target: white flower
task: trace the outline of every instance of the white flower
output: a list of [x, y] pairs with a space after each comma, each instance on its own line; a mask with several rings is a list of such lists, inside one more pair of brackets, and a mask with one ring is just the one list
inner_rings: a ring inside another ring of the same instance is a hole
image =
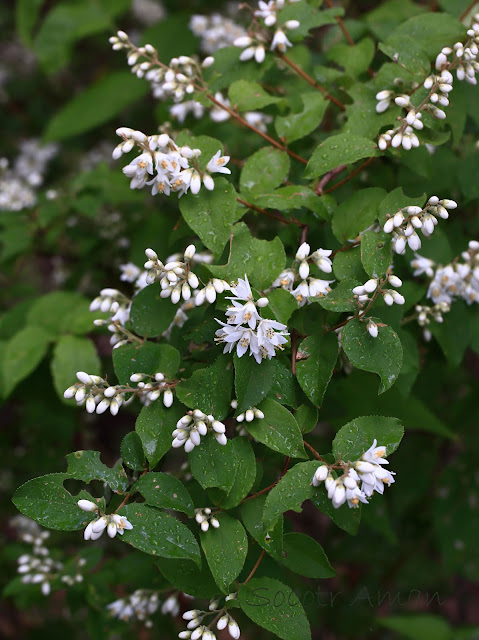
[[126, 517], [116, 514], [111, 515], [104, 515], [97, 519], [90, 522], [84, 530], [84, 540], [95, 540], [101, 537], [106, 528], [110, 538], [114, 538], [118, 532], [122, 536], [125, 530], [132, 530], [133, 526]]
[[207, 165], [206, 170], [211, 173], [215, 173], [216, 172], [226, 174], [231, 174], [231, 170], [224, 166], [230, 161], [230, 156], [221, 156], [221, 150], [218, 150], [214, 156], [210, 159]]
[[288, 47], [293, 47], [292, 43], [288, 39], [285, 33], [281, 29], [277, 29], [275, 33], [270, 47], [272, 51], [278, 49], [281, 53], [285, 53]]
[[135, 282], [141, 274], [141, 269], [132, 263], [130, 262], [120, 266], [121, 273], [120, 280], [128, 282]]

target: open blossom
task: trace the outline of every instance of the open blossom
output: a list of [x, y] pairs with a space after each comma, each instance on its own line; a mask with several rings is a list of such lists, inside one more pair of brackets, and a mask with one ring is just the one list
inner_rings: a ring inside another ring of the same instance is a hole
[[375, 438], [370, 448], [364, 452], [359, 460], [345, 464], [342, 475], [336, 478], [331, 474], [328, 464], [319, 465], [311, 481], [313, 486], [317, 487], [324, 482], [328, 497], [332, 502], [334, 508], [338, 508], [346, 502], [350, 508], [357, 508], [361, 502], [366, 504], [374, 492], [383, 493], [384, 487], [394, 483], [394, 473], [384, 469], [384, 465], [388, 465], [389, 461], [385, 458], [386, 452], [386, 446], [378, 446]]
[[[118, 514], [114, 514], [110, 515], [103, 515], [96, 519], [91, 521], [84, 530], [84, 540], [96, 540], [100, 538], [105, 530], [106, 529], [109, 537], [114, 538], [118, 532], [122, 536], [125, 530], [130, 530], [134, 527], [127, 519], [126, 517]], [[97, 507], [94, 503], [87, 500], [79, 500], [77, 504], [82, 510], [89, 511], [97, 510]]]

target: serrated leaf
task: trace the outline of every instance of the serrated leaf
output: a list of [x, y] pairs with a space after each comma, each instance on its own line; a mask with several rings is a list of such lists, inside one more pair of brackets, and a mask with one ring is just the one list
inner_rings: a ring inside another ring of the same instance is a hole
[[262, 310], [262, 317], [269, 317], [285, 324], [287, 323], [294, 311], [298, 310], [298, 303], [295, 297], [288, 291], [281, 288], [270, 290], [267, 295], [269, 302], [268, 306]]
[[315, 336], [310, 336], [304, 339], [298, 347], [296, 369], [296, 375], [299, 383], [307, 396], [315, 406], [321, 406], [323, 398], [332, 375], [333, 371], [338, 355], [338, 343], [337, 336], [333, 333], [327, 333], [327, 334]]
[[38, 365], [46, 354], [52, 335], [41, 327], [28, 326], [17, 333], [6, 343], [2, 361], [3, 396], [7, 397], [20, 381], [27, 377]]
[[222, 266], [209, 266], [208, 269], [214, 277], [221, 278], [231, 282], [247, 275], [252, 286], [260, 291], [269, 287], [283, 269], [286, 261], [284, 246], [278, 237], [271, 241], [257, 239], [252, 237], [248, 228], [244, 223], [240, 222], [233, 227], [233, 236], [231, 244], [231, 252], [227, 263]]
[[269, 105], [280, 102], [283, 99], [271, 95], [266, 92], [260, 84], [245, 80], [239, 80], [232, 83], [229, 88], [228, 95], [231, 105], [240, 111], [244, 111], [261, 109]]
[[190, 517], [194, 517], [194, 507], [192, 499], [188, 492], [179, 479], [169, 474], [160, 472], [148, 472], [140, 477], [136, 483], [131, 487], [130, 492], [137, 491], [144, 497], [147, 504], [154, 507], [159, 507], [183, 512]]
[[[223, 509], [231, 509], [239, 504], [243, 498], [247, 495], [254, 483], [256, 476], [256, 462], [254, 452], [250, 443], [246, 438], [240, 437], [236, 437], [231, 441], [231, 445], [235, 453], [235, 460], [236, 470], [234, 482], [232, 487], [228, 493], [218, 491], [217, 498], [214, 502]], [[209, 496], [215, 491], [211, 490]]]
[[156, 465], [159, 461], [170, 449], [173, 438], [171, 434], [175, 427], [177, 422], [184, 413], [184, 408], [175, 402], [172, 407], [166, 409], [160, 399], [150, 405], [143, 407], [136, 421], [135, 428], [136, 432], [141, 440], [144, 452], [152, 468]]
[[158, 344], [151, 342], [146, 342], [142, 344], [132, 344], [124, 345], [113, 350], [113, 362], [116, 376], [121, 384], [130, 384], [130, 376], [134, 373], [144, 373], [150, 375], [159, 372], [164, 373], [166, 377], [172, 379], [177, 372], [180, 362], [180, 352], [169, 344]]
[[343, 164], [350, 164], [362, 159], [376, 156], [379, 153], [375, 143], [368, 139], [351, 134], [338, 134], [329, 137], [315, 149], [310, 159], [306, 168], [305, 176], [309, 178], [319, 177], [323, 175], [327, 172]]
[[145, 337], [155, 337], [160, 335], [167, 329], [174, 319], [177, 310], [177, 306], [173, 304], [169, 298], [160, 298], [160, 292], [161, 290], [159, 285], [155, 283], [146, 287], [137, 293], [133, 298], [131, 306], [130, 319], [131, 328], [139, 335]]
[[282, 560], [282, 564], [292, 571], [301, 575], [311, 578], [329, 578], [334, 576], [335, 572], [330, 564], [322, 546], [315, 540], [311, 537], [302, 533], [287, 533], [284, 537], [284, 555]]
[[378, 393], [382, 393], [391, 387], [396, 380], [400, 372], [402, 364], [402, 347], [399, 338], [394, 330], [390, 327], [380, 327], [377, 338], [371, 338], [364, 324], [355, 319], [346, 324], [342, 331], [342, 346], [353, 366], [366, 371], [377, 373], [382, 381]]
[[350, 279], [360, 282], [366, 282], [367, 278], [367, 274], [364, 269], [361, 260], [361, 251], [359, 246], [351, 249], [337, 252], [333, 261], [333, 270], [334, 274], [339, 280]]
[[93, 516], [81, 510], [77, 505], [77, 497], [72, 496], [63, 486], [63, 482], [71, 476], [65, 473], [54, 473], [30, 480], [17, 489], [12, 499], [16, 507], [25, 515], [33, 519], [41, 525], [45, 527], [58, 530], [71, 531], [80, 529], [86, 525]]
[[332, 229], [335, 236], [340, 242], [345, 242], [356, 238], [360, 231], [363, 231], [374, 223], [376, 219], [379, 205], [384, 199], [387, 191], [377, 186], [357, 191], [350, 197], [339, 205], [339, 207], [335, 210], [332, 223]]
[[311, 482], [314, 474], [319, 465], [318, 461], [308, 461], [310, 462], [298, 463], [283, 476], [275, 487], [269, 492], [264, 506], [263, 519], [264, 524], [267, 529], [274, 526], [280, 515], [290, 510], [300, 513], [302, 504], [313, 496], [313, 489]]
[[278, 116], [275, 120], [275, 126], [278, 136], [285, 139], [289, 143], [293, 142], [306, 136], [319, 127], [329, 103], [318, 91], [301, 94], [301, 98], [304, 108], [300, 113], [294, 113], [287, 116]]
[[131, 432], [126, 434], [121, 443], [120, 452], [124, 463], [131, 469], [137, 471], [145, 470], [147, 463], [140, 437], [135, 431]]
[[266, 359], [262, 361], [260, 365], [251, 357], [238, 357], [236, 353], [234, 356], [235, 380], [235, 390], [238, 403], [237, 410], [238, 414], [256, 406], [268, 393], [271, 387], [273, 380], [274, 361]]
[[266, 528], [263, 522], [263, 517], [264, 505], [268, 495], [263, 494], [245, 501], [241, 508], [241, 514], [243, 522], [248, 532], [270, 556], [281, 562], [283, 556], [283, 517], [280, 516], [272, 528]]
[[221, 354], [211, 366], [195, 371], [189, 379], [176, 386], [175, 390], [178, 397], [184, 404], [192, 409], [198, 409], [209, 415], [213, 415], [217, 420], [221, 420], [229, 414], [233, 388], [233, 368], [230, 357]]
[[327, 295], [315, 298], [314, 301], [318, 303], [321, 307], [330, 311], [338, 312], [351, 311], [356, 311], [357, 307], [357, 302], [352, 291], [354, 287], [360, 284], [357, 280], [348, 279], [344, 279], [335, 286]]
[[55, 388], [59, 397], [64, 402], [63, 394], [65, 390], [76, 382], [76, 371], [84, 371], [94, 375], [100, 375], [101, 371], [101, 364], [92, 341], [86, 338], [65, 335], [67, 336], [61, 336], [54, 348], [53, 355], [50, 365], [52, 375]]
[[182, 591], [196, 597], [207, 598], [211, 598], [218, 594], [218, 588], [212, 576], [209, 568], [206, 562], [202, 562], [201, 570], [195, 563], [190, 560], [178, 560], [166, 558], [158, 558], [157, 564], [161, 572], [167, 581]]
[[258, 194], [263, 193], [268, 193], [273, 190], [283, 182], [288, 176], [290, 165], [290, 160], [287, 153], [269, 146], [261, 149], [256, 152], [247, 159], [241, 172], [240, 179], [240, 191], [247, 196], [250, 193]]
[[207, 561], [216, 583], [222, 592], [226, 594], [230, 592], [230, 585], [235, 580], [242, 570], [248, 549], [248, 543], [245, 530], [239, 521], [225, 513], [220, 513], [215, 516], [220, 523], [220, 527], [216, 529], [212, 526], [205, 532], [201, 531], [200, 536], [201, 544]]
[[361, 237], [361, 259], [365, 270], [371, 278], [378, 278], [385, 275], [392, 261], [391, 252], [391, 236], [381, 231], [377, 233], [373, 231], [365, 231]]
[[294, 414], [295, 418], [297, 422], [300, 427], [303, 434], [308, 432], [315, 428], [318, 422], [318, 412], [317, 408], [312, 405], [308, 403], [300, 405]]
[[270, 193], [260, 193], [254, 194], [254, 203], [264, 208], [273, 208], [285, 212], [306, 208], [312, 210], [320, 219], [329, 219], [328, 210], [322, 199], [313, 190], [301, 185], [290, 185], [276, 189]]
[[298, 598], [290, 588], [277, 580], [269, 578], [253, 578], [246, 584], [240, 585], [238, 594], [239, 604], [248, 617], [254, 622], [285, 640], [311, 640], [311, 633], [309, 623], [303, 608]]
[[120, 515], [124, 515], [133, 526], [132, 530], [126, 530], [120, 540], [148, 554], [165, 558], [180, 559], [190, 559], [201, 567], [201, 559], [200, 550], [195, 537], [187, 527], [172, 516], [145, 504], [131, 503], [122, 508]]
[[273, 399], [267, 398], [258, 407], [264, 414], [264, 418], [255, 420], [249, 423], [244, 423], [249, 433], [257, 440], [273, 450], [295, 458], [305, 458], [306, 454], [304, 450], [302, 434], [294, 417], [287, 409]]
[[237, 208], [236, 192], [232, 184], [223, 178], [215, 179], [215, 188], [212, 192], [202, 188], [198, 195], [189, 193], [178, 202], [183, 217], [188, 225], [200, 238], [205, 246], [218, 256], [221, 254], [230, 236], [232, 225], [242, 217], [245, 211]]
[[335, 44], [328, 52], [327, 57], [334, 62], [345, 69], [346, 74], [354, 78], [367, 70], [374, 56], [375, 50], [375, 45], [372, 39], [368, 38], [364, 38], [357, 43], [353, 45], [343, 42]]
[[80, 450], [66, 455], [67, 465], [67, 472], [71, 477], [88, 483], [94, 480], [99, 480], [104, 482], [109, 485], [114, 492], [121, 493], [125, 491], [128, 486], [128, 479], [120, 461], [112, 468], [108, 467], [100, 461], [100, 452], [96, 451]]
[[119, 114], [129, 105], [145, 95], [150, 90], [147, 83], [138, 82], [137, 78], [128, 71], [117, 71], [101, 78], [97, 82], [80, 93], [58, 111], [48, 123], [44, 136], [44, 141], [59, 141], [75, 136], [97, 127]]
[[378, 441], [378, 446], [386, 446], [386, 454], [387, 456], [394, 452], [398, 447], [404, 434], [404, 428], [400, 421], [396, 418], [380, 416], [368, 416], [356, 418], [342, 427], [337, 433], [333, 442], [333, 452], [336, 457], [340, 456], [343, 461], [354, 461], [359, 459], [365, 451], [372, 446], [374, 439]]
[[226, 445], [220, 445], [212, 434], [209, 434], [201, 439], [201, 444], [193, 449], [188, 455], [190, 463], [192, 475], [204, 489], [214, 487], [221, 489], [228, 492], [232, 489], [235, 479], [235, 475], [237, 471], [236, 462], [236, 447], [229, 439]]

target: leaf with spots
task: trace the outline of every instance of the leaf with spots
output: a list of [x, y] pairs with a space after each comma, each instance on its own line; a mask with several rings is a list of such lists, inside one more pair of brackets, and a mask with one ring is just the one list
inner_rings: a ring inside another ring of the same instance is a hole
[[296, 369], [297, 378], [304, 392], [315, 406], [321, 406], [323, 399], [334, 369], [338, 355], [338, 343], [337, 336], [333, 333], [326, 333], [328, 334], [307, 337], [301, 343], [298, 349]]
[[108, 467], [100, 461], [100, 452], [94, 451], [79, 450], [66, 456], [67, 464], [67, 471], [70, 477], [89, 483], [93, 480], [99, 480], [105, 482], [114, 492], [121, 493], [127, 489], [128, 485], [127, 477], [122, 465], [121, 460], [112, 468]]
[[345, 461], [353, 461], [359, 459], [364, 452], [372, 446], [374, 438], [378, 441], [378, 446], [386, 446], [386, 455], [388, 456], [398, 448], [404, 433], [404, 427], [397, 418], [380, 416], [372, 416], [360, 417], [356, 418], [342, 427], [337, 433], [333, 442], [333, 452], [337, 458], [339, 456]]
[[271, 449], [292, 457], [299, 458], [303, 458], [307, 457], [303, 446], [303, 440], [301, 431], [293, 415], [288, 410], [273, 399], [267, 398], [257, 406], [264, 414], [264, 418], [260, 420], [257, 419], [249, 423], [244, 423], [249, 433], [257, 440], [261, 442]]
[[140, 477], [136, 483], [131, 487], [130, 492], [138, 491], [144, 498], [147, 504], [154, 507], [159, 507], [183, 512], [190, 517], [194, 517], [194, 507], [192, 499], [185, 487], [179, 479], [167, 473], [157, 472], [148, 472]]

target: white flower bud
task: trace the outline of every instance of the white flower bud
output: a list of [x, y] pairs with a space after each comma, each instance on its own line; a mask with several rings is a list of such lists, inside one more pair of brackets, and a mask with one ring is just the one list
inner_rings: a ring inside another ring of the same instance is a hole
[[234, 40], [233, 45], [234, 43], [234, 46], [242, 48], [247, 47], [251, 45], [253, 41], [251, 37], [247, 36], [242, 36]]
[[76, 376], [79, 381], [86, 385], [90, 385], [92, 384], [92, 380], [90, 376], [86, 373], [81, 371], [76, 373]]
[[88, 512], [92, 512], [97, 510], [97, 505], [93, 502], [89, 500], [83, 499], [77, 501], [77, 504], [79, 508], [83, 510]]
[[174, 399], [173, 393], [170, 389], [166, 389], [163, 395], [163, 403], [166, 408], [168, 408], [172, 406]]
[[395, 275], [390, 275], [388, 278], [388, 280], [392, 286], [397, 288], [402, 286], [402, 282], [400, 278]]
[[393, 218], [389, 218], [384, 225], [383, 230], [386, 233], [391, 233], [394, 227], [394, 218], [392, 217]]
[[364, 291], [368, 293], [371, 293], [375, 291], [377, 287], [378, 283], [376, 279], [369, 279], [363, 286]]
[[370, 320], [367, 325], [367, 330], [372, 338], [377, 338], [378, 334], [378, 326], [371, 320]]
[[307, 262], [306, 261], [302, 261], [299, 268], [299, 274], [301, 278], [301, 279], [305, 280], [309, 275], [309, 266]]
[[257, 300], [256, 305], [261, 308], [262, 308], [266, 307], [269, 303], [269, 302], [268, 298], [264, 297], [262, 297]]
[[205, 58], [202, 63], [202, 67], [206, 69], [213, 65], [215, 60], [213, 56], [209, 56]]

